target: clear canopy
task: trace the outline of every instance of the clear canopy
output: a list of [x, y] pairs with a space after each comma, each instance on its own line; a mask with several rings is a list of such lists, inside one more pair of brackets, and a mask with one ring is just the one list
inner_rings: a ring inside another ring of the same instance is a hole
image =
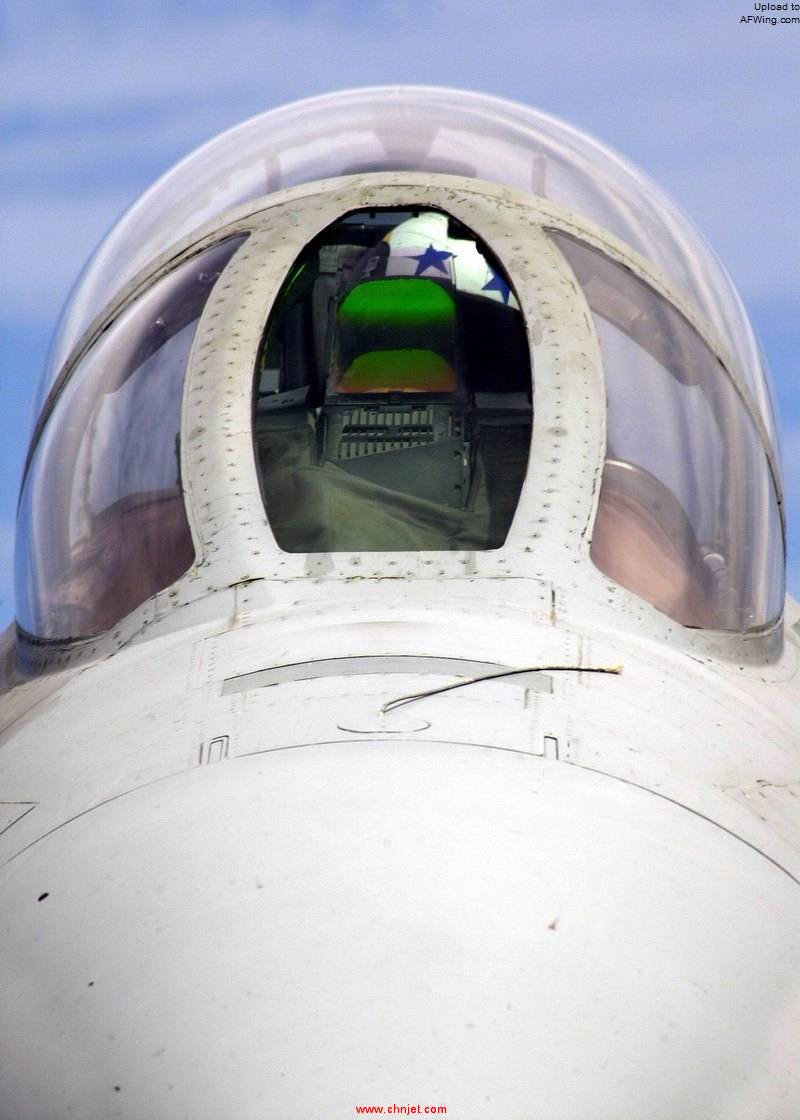
[[558, 202], [612, 232], [660, 268], [699, 308], [733, 351], [773, 438], [775, 429], [768, 385], [754, 337], [738, 296], [720, 263], [692, 225], [648, 178], [614, 152], [568, 124], [530, 108], [480, 94], [426, 87], [384, 87], [341, 92], [305, 100], [259, 115], [209, 141], [170, 170], [127, 211], [89, 261], [62, 314], [38, 396], [37, 411], [76, 342], [105, 305], [136, 274], [170, 246], [234, 206], [287, 187], [331, 177], [374, 171], [411, 170], [460, 175], [507, 185]]
[[25, 477], [17, 521], [16, 562], [17, 622], [25, 632], [36, 639], [60, 642], [99, 635], [182, 575], [192, 563], [194, 550], [183, 498], [180, 467], [180, 428], [182, 393], [189, 355], [201, 313], [221, 272], [245, 237], [231, 237], [182, 263], [131, 304], [80, 361], [52, 410]]
[[602, 351], [608, 407], [606, 460], [591, 548], [592, 561], [607, 575], [685, 626], [744, 632], [774, 622], [783, 607], [783, 544], [777, 498], [765, 452], [755, 427], [724, 367], [682, 314], [629, 270], [592, 248], [562, 234], [553, 234], [587, 297]]

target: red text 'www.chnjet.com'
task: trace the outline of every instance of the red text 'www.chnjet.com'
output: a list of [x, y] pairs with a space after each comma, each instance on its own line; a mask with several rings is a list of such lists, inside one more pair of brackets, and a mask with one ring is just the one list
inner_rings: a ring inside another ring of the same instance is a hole
[[370, 1114], [399, 1115], [446, 1115], [447, 1107], [443, 1105], [397, 1104], [391, 1104], [387, 1106], [367, 1105], [355, 1105], [355, 1115]]

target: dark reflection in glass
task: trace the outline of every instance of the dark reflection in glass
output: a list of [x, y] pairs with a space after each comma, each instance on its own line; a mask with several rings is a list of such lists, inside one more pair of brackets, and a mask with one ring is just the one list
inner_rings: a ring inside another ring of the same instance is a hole
[[106, 631], [137, 606], [178, 578], [192, 563], [194, 552], [181, 489], [179, 443], [182, 391], [190, 349], [202, 311], [219, 274], [246, 236], [232, 237], [185, 262], [156, 283], [120, 315], [77, 366], [53, 408], [34, 453], [25, 479], [18, 519], [16, 567], [17, 620], [21, 628], [34, 638], [61, 641], [90, 637]]
[[291, 552], [493, 549], [505, 542], [527, 467], [531, 427], [531, 370], [523, 319], [513, 290], [499, 263], [469, 230], [441, 212], [378, 210], [352, 214], [331, 226], [305, 250], [292, 269], [273, 308], [258, 359], [255, 408], [256, 449], [267, 516], [280, 548]]
[[592, 559], [605, 574], [686, 626], [743, 632], [770, 623], [780, 616], [784, 597], [784, 556], [777, 498], [767, 458], [755, 426], [725, 368], [686, 319], [673, 306], [629, 270], [569, 236], [550, 231], [575, 272], [591, 308], [602, 351], [608, 404], [606, 460], [591, 549]]

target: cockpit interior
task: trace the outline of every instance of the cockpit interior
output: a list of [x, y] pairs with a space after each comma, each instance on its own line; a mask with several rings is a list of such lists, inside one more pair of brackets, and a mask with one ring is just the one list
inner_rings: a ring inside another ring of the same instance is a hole
[[526, 334], [519, 305], [501, 265], [470, 231], [444, 213], [386, 209], [349, 214], [326, 230], [302, 253], [283, 286], [267, 326], [258, 359], [254, 428], [261, 482], [269, 522], [280, 548], [292, 552], [494, 549], [504, 544], [517, 503], [527, 465], [532, 421], [532, 376]]

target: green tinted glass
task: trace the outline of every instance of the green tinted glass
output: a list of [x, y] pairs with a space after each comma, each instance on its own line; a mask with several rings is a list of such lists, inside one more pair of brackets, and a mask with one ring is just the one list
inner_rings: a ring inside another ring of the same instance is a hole
[[429, 278], [372, 278], [359, 284], [348, 293], [339, 305], [336, 323], [331, 389], [340, 393], [376, 393], [383, 392], [430, 393], [453, 392], [457, 386], [453, 364], [456, 319], [454, 298], [440, 285]]
[[454, 392], [456, 386], [456, 377], [452, 366], [439, 355], [429, 350], [411, 349], [373, 351], [361, 355], [354, 360], [336, 387], [339, 393], [421, 392], [434, 393]]
[[339, 315], [343, 324], [362, 327], [378, 324], [382, 326], [413, 326], [419, 328], [427, 325], [452, 326], [455, 315], [454, 301], [448, 292], [437, 283], [429, 279], [399, 278], [363, 282], [349, 292], [340, 306]]

